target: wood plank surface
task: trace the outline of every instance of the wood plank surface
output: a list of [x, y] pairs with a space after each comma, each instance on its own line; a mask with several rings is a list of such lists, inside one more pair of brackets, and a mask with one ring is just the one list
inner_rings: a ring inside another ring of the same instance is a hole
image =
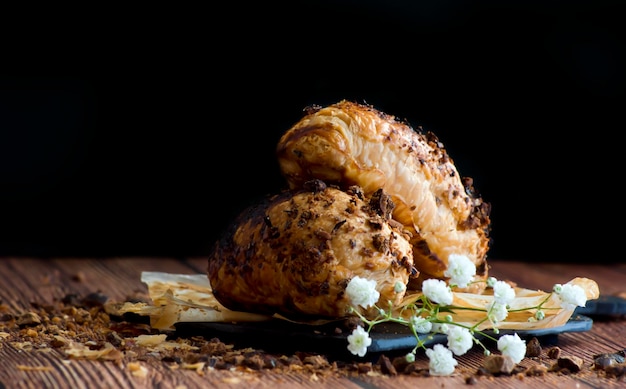
[[[3, 321], [0, 321], [0, 333], [6, 333], [0, 339], [0, 388], [179, 388], [216, 387], [277, 388], [339, 387], [346, 388], [435, 388], [465, 386], [467, 378], [473, 376], [484, 358], [481, 352], [476, 348], [456, 359], [460, 362], [454, 375], [447, 377], [426, 377], [406, 375], [356, 374], [345, 375], [337, 374], [320, 375], [305, 371], [274, 372], [270, 369], [257, 370], [249, 369], [218, 370], [206, 367], [199, 369], [173, 369], [170, 365], [138, 361], [145, 369], [145, 374], [139, 375], [127, 364], [107, 361], [69, 358], [59, 349], [38, 341], [36, 333], [29, 339], [24, 329], [18, 334], [3, 328]], [[148, 288], [140, 281], [142, 271], [158, 271], [187, 274], [203, 273], [206, 267], [206, 260], [202, 258], [179, 259], [129, 258], [75, 259], [0, 258], [0, 317], [18, 316], [38, 305], [52, 304], [70, 294], [83, 296], [100, 291], [114, 301], [125, 301], [133, 296], [145, 294]], [[562, 283], [580, 275], [593, 279], [599, 284], [601, 294], [613, 295], [626, 293], [626, 265], [618, 264], [601, 266], [555, 263], [542, 264], [491, 260], [491, 274], [500, 279], [512, 280], [520, 286], [531, 289], [549, 290], [555, 282]], [[623, 316], [594, 319], [592, 330], [585, 332], [560, 334], [557, 341], [562, 353], [582, 357], [588, 368], [595, 354], [610, 353], [626, 348], [626, 327]], [[606, 377], [586, 369], [588, 373], [572, 374], [549, 373], [541, 376], [516, 375], [493, 377], [478, 377], [473, 387], [521, 388], [551, 387], [556, 388], [598, 388], [625, 387], [625, 377]], [[537, 364], [536, 360], [525, 358], [521, 366]], [[425, 356], [418, 354], [418, 361], [428, 362]]]

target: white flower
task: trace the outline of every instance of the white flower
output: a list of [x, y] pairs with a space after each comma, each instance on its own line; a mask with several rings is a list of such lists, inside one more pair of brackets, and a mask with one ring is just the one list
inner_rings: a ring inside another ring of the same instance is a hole
[[431, 332], [432, 328], [432, 323], [424, 318], [420, 316], [415, 316], [415, 315], [410, 318], [410, 323], [413, 327], [417, 333], [423, 334]]
[[442, 306], [450, 305], [453, 301], [453, 296], [452, 292], [450, 288], [445, 281], [436, 279], [428, 279], [423, 281], [422, 286], [422, 291], [427, 298], [433, 302], [438, 304]]
[[348, 343], [348, 349], [353, 355], [357, 355], [361, 357], [365, 355], [367, 351], [367, 347], [371, 346], [372, 340], [369, 336], [369, 333], [363, 329], [363, 327], [359, 325], [353, 330], [352, 334], [347, 337]]
[[455, 325], [449, 327], [447, 334], [447, 346], [454, 354], [458, 355], [462, 355], [466, 353], [473, 345], [473, 337], [469, 330], [466, 328]]
[[445, 323], [432, 323], [432, 327], [431, 331], [433, 332], [445, 334], [447, 333], [449, 329], [449, 325]]
[[537, 310], [534, 316], [535, 319], [538, 320], [543, 320], [545, 317], [545, 312], [542, 310]]
[[405, 355], [405, 360], [409, 363], [411, 363], [415, 361], [415, 354], [411, 352], [410, 352]]
[[507, 355], [512, 358], [515, 363], [519, 363], [525, 356], [526, 352], [526, 346], [525, 341], [520, 338], [516, 332], [515, 334], [511, 335], [507, 334], [500, 337], [497, 342], [497, 348], [503, 355]]
[[493, 323], [496, 324], [500, 322], [505, 320], [508, 315], [507, 305], [500, 303], [496, 300], [492, 300], [487, 306], [488, 316], [489, 320]]
[[450, 284], [463, 288], [467, 287], [468, 283], [471, 282], [476, 273], [476, 265], [465, 255], [451, 254], [448, 258], [448, 264], [447, 268], [444, 272], [444, 276], [449, 277], [450, 279]]
[[515, 298], [515, 292], [513, 288], [507, 283], [503, 281], [496, 281], [493, 287], [494, 299], [498, 302], [503, 304], [507, 304]]
[[454, 358], [452, 352], [442, 345], [440, 344], [435, 344], [432, 349], [426, 349], [425, 352], [429, 359], [429, 371], [432, 376], [443, 376], [453, 374], [455, 367], [458, 363]]
[[367, 308], [374, 305], [378, 301], [380, 294], [376, 289], [376, 283], [374, 280], [370, 280], [356, 276], [351, 279], [346, 288], [346, 293], [351, 302], [355, 306], [360, 306]]
[[406, 289], [406, 285], [403, 283], [399, 281], [396, 281], [395, 285], [394, 283], [394, 292], [397, 293], [401, 293], [405, 291]]
[[587, 298], [584, 289], [578, 285], [570, 284], [564, 284], [559, 288], [560, 290], [557, 294], [561, 301], [561, 307], [565, 309], [572, 310], [577, 306], [584, 307], [586, 303]]
[[493, 288], [493, 287], [497, 281], [497, 279], [495, 277], [491, 276], [487, 279], [486, 283], [488, 287]]

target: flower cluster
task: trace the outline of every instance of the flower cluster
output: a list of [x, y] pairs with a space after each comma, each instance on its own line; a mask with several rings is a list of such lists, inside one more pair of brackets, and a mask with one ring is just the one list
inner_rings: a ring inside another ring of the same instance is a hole
[[[473, 281], [476, 271], [475, 265], [466, 255], [449, 255], [447, 271], [443, 274], [449, 278], [448, 282], [437, 279], [428, 279], [422, 282], [422, 293], [415, 302], [403, 308], [403, 314], [395, 315], [390, 301], [388, 309], [381, 309], [377, 305], [380, 295], [376, 288], [376, 282], [356, 276], [352, 278], [346, 289], [346, 293], [352, 304], [353, 312], [361, 318], [367, 329], [359, 325], [348, 337], [348, 350], [353, 354], [362, 357], [366, 355], [367, 349], [371, 344], [370, 331], [375, 325], [385, 322], [400, 323], [408, 327], [417, 340], [417, 344], [406, 356], [407, 362], [413, 362], [418, 349], [424, 349], [429, 361], [429, 370], [431, 375], [449, 375], [453, 373], [457, 362], [454, 357], [463, 355], [476, 344], [482, 346], [485, 356], [491, 352], [476, 334], [496, 342], [499, 351], [518, 363], [525, 357], [526, 349], [525, 341], [516, 333], [503, 335], [497, 338], [478, 328], [488, 320], [495, 335], [499, 334], [498, 325], [503, 322], [511, 311], [510, 304], [516, 297], [515, 289], [509, 284], [491, 277], [486, 280], [487, 287], [492, 289], [493, 298], [484, 308], [471, 308], [454, 306], [454, 288], [466, 288], [470, 283], [483, 281]], [[573, 309], [577, 306], [585, 306], [587, 297], [584, 290], [579, 285], [565, 284], [556, 284], [550, 294], [537, 305], [514, 310], [519, 311], [529, 310], [535, 312], [532, 320], [543, 320], [545, 316], [544, 305], [553, 295], [559, 299], [561, 307], [565, 309]], [[454, 321], [451, 314], [460, 309], [484, 312], [484, 318], [471, 325]], [[447, 345], [435, 344], [431, 349], [425, 345], [437, 333], [446, 334]], [[357, 310], [357, 305], [365, 308], [378, 307], [378, 316], [373, 319], [368, 319]], [[394, 287], [396, 293], [404, 292], [405, 286], [399, 282]]]

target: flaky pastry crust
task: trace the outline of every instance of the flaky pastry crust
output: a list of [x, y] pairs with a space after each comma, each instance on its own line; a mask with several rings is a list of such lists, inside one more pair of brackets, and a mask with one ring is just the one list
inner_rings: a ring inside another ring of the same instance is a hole
[[[310, 317], [342, 318], [350, 315], [350, 302], [345, 293], [346, 286], [353, 277], [359, 276], [376, 281], [382, 307], [388, 308], [388, 301], [397, 306], [404, 296], [404, 291], [399, 293], [393, 289], [397, 281], [407, 286], [410, 277], [418, 275], [413, 265], [412, 248], [399, 223], [392, 221], [393, 201], [380, 190], [367, 199], [359, 187], [352, 187], [345, 191], [329, 186], [318, 180], [313, 180], [296, 189], [282, 192], [248, 208], [237, 217], [214, 247], [209, 257], [208, 274], [214, 295], [223, 305], [233, 310], [279, 315], [295, 319]], [[377, 315], [377, 309], [361, 310], [365, 315]]]
[[[423, 133], [420, 127], [416, 130], [407, 124], [368, 105], [344, 100], [330, 106], [309, 108], [303, 118], [292, 126], [280, 139], [276, 149], [281, 171], [292, 189], [299, 188], [308, 180], [315, 178], [344, 187], [359, 185], [368, 195], [381, 188], [391, 196], [396, 206], [392, 216], [410, 231], [414, 263], [421, 275], [409, 283], [410, 289], [420, 289], [422, 280], [430, 278], [447, 279], [444, 275], [450, 254], [467, 255], [477, 267], [476, 281], [485, 280], [488, 274], [487, 253], [490, 242], [490, 206], [474, 191], [472, 178], [462, 178], [441, 143], [433, 133]], [[468, 292], [480, 292], [486, 287], [483, 281], [466, 288]]]

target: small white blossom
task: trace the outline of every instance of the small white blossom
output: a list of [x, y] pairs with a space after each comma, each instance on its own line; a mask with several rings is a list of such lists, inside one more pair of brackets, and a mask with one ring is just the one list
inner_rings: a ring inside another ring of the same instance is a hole
[[399, 281], [396, 281], [395, 285], [394, 283], [394, 292], [397, 293], [401, 293], [405, 291], [406, 289], [406, 285], [403, 283]]
[[476, 273], [476, 266], [466, 255], [452, 254], [448, 258], [448, 264], [447, 268], [444, 272], [444, 276], [449, 277], [450, 279], [450, 284], [463, 288], [467, 287], [468, 283], [471, 282]]
[[369, 336], [369, 333], [363, 329], [363, 327], [359, 325], [353, 330], [352, 334], [347, 337], [348, 343], [348, 350], [353, 354], [362, 357], [367, 353], [367, 347], [371, 346], [372, 340]]
[[584, 307], [586, 304], [587, 297], [583, 288], [577, 285], [571, 284], [565, 284], [561, 286], [560, 290], [557, 294], [561, 301], [561, 307], [565, 309], [572, 310], [577, 306]]
[[433, 302], [438, 304], [444, 306], [452, 304], [453, 300], [453, 294], [450, 288], [445, 281], [437, 279], [428, 279], [423, 281], [422, 286], [422, 291], [427, 298]]
[[449, 329], [449, 325], [445, 323], [432, 323], [432, 327], [431, 331], [433, 332], [445, 334], [447, 333]]
[[508, 315], [507, 305], [500, 303], [496, 300], [492, 300], [487, 306], [488, 316], [489, 320], [493, 323], [496, 324], [505, 320]]
[[432, 328], [432, 323], [426, 319], [420, 316], [415, 316], [415, 315], [410, 318], [410, 323], [417, 333], [424, 334], [431, 332]]
[[411, 352], [406, 354], [405, 359], [408, 363], [411, 363], [415, 361], [415, 354]]
[[503, 281], [496, 281], [493, 287], [494, 299], [498, 302], [503, 304], [507, 304], [515, 298], [515, 290], [507, 283]]
[[497, 280], [495, 277], [491, 276], [487, 279], [486, 283], [488, 287], [493, 288]]
[[519, 363], [525, 356], [526, 352], [526, 346], [525, 341], [520, 338], [516, 332], [515, 334], [511, 335], [507, 334], [500, 337], [497, 342], [497, 347], [500, 352], [504, 355], [511, 357], [515, 363]]
[[553, 287], [553, 291], [558, 294], [560, 294], [562, 290], [562, 285], [560, 284], [555, 284]]
[[543, 320], [545, 317], [545, 312], [542, 310], [537, 310], [534, 316], [535, 319], [538, 320]]
[[455, 366], [459, 363], [454, 358], [452, 352], [441, 344], [435, 344], [432, 349], [426, 349], [425, 352], [429, 359], [429, 374], [435, 376], [443, 376], [450, 375], [454, 372]]
[[376, 289], [376, 281], [355, 276], [351, 279], [346, 288], [346, 293], [351, 302], [355, 306], [360, 306], [367, 308], [374, 305], [378, 301], [380, 294]]
[[466, 353], [473, 345], [473, 337], [469, 330], [466, 328], [455, 325], [449, 327], [447, 334], [447, 344], [448, 348], [455, 354], [460, 356]]

